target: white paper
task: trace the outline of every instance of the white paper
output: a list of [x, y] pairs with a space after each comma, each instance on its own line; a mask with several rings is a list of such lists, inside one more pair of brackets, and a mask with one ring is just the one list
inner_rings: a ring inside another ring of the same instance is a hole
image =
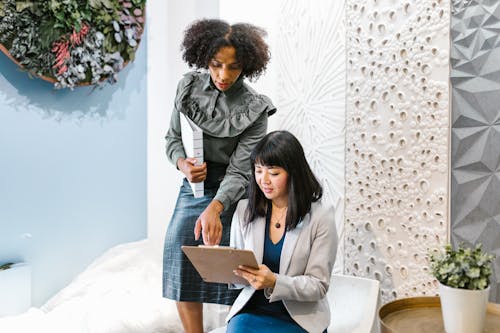
[[[203, 149], [203, 131], [193, 122], [186, 116], [180, 112], [181, 134], [182, 140], [186, 156], [189, 157], [193, 157], [197, 159], [196, 165], [200, 165], [204, 162]], [[194, 183], [190, 183], [195, 199], [204, 196], [204, 182]]]

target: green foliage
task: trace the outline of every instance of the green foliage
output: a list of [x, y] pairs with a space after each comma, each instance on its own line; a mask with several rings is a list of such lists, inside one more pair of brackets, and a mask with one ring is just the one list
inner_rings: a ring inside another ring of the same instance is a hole
[[144, 17], [145, 0], [1, 0], [0, 5], [0, 43], [4, 45], [10, 53], [27, 71], [36, 75], [52, 78], [58, 81], [55, 85], [57, 88], [72, 87], [85, 83], [100, 85], [105, 78], [112, 82], [116, 81], [117, 73], [123, 68], [123, 64], [133, 60], [144, 28]]
[[56, 17], [54, 28], [61, 28], [71, 32], [74, 28], [78, 32], [81, 28], [84, 21], [90, 22], [91, 14], [88, 1], [80, 0], [50, 0], [48, 7], [52, 14], [51, 16]]
[[1, 265], [0, 266], [0, 271], [10, 269], [13, 264], [14, 266], [14, 263], [6, 263]]
[[430, 254], [431, 271], [435, 278], [441, 283], [447, 286], [455, 288], [474, 290], [481, 290], [487, 288], [489, 284], [489, 279], [492, 273], [492, 263], [495, 256], [482, 251], [480, 243], [474, 248], [465, 247], [462, 243], [456, 250], [453, 250], [451, 245], [447, 244], [444, 249], [444, 253], [436, 251]]
[[113, 5], [111, 1], [109, 0], [89, 0], [89, 5], [94, 8], [98, 9], [100, 8], [104, 8], [113, 9]]
[[53, 42], [60, 38], [65, 32], [62, 28], [55, 28], [55, 18], [50, 17], [40, 20], [39, 35], [40, 33], [40, 48], [46, 50], [50, 49]]

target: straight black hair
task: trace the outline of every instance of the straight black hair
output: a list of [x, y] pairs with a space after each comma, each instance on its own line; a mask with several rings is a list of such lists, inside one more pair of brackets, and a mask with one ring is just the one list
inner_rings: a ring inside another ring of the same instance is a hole
[[322, 196], [323, 190], [319, 182], [313, 173], [305, 157], [304, 151], [302, 146], [296, 137], [288, 131], [276, 131], [268, 133], [256, 146], [251, 153], [251, 168], [252, 176], [249, 183], [248, 192], [249, 201], [245, 214], [245, 221], [249, 223], [259, 216], [265, 216], [267, 210], [271, 203], [263, 194], [255, 180], [255, 163], [267, 166], [274, 166], [283, 168], [288, 174], [288, 206], [286, 218], [286, 226], [288, 231], [294, 229], [304, 216], [310, 211], [312, 202], [318, 201]]

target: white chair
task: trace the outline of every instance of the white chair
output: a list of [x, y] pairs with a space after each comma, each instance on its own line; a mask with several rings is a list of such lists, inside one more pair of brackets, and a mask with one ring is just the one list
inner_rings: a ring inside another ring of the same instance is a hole
[[376, 316], [378, 305], [380, 284], [378, 280], [344, 275], [339, 275], [333, 274], [327, 295], [330, 306], [331, 314], [331, 321], [327, 331], [330, 333], [374, 333], [378, 332], [378, 326]]
[[209, 333], [225, 333], [226, 331], [226, 326], [222, 326], [224, 327], [220, 327], [210, 331]]
[[[333, 274], [331, 280], [330, 287], [327, 294], [331, 313], [331, 322], [328, 328], [328, 333], [378, 333], [378, 327], [376, 318], [379, 296], [379, 281], [371, 279], [351, 276]], [[223, 333], [227, 330], [225, 326], [210, 331], [210, 333]]]

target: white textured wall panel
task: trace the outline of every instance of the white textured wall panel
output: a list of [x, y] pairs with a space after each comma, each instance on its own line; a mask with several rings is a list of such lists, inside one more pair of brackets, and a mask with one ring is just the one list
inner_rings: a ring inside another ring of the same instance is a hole
[[346, 117], [346, 217], [345, 270], [347, 274], [376, 278], [381, 281], [382, 301], [386, 302], [394, 298], [436, 293], [428, 270], [426, 258], [429, 249], [446, 242], [448, 219], [447, 201], [448, 197], [449, 69], [449, 36], [450, 4], [448, 0], [397, 1], [393, 0], [349, 0], [346, 4], [347, 26], [347, 94]]
[[[345, 87], [345, 42], [344, 1], [312, 0], [281, 1], [278, 22], [277, 43], [272, 50], [277, 72], [277, 97], [276, 104], [279, 111], [272, 122], [274, 129], [285, 129], [297, 136], [303, 145], [308, 159], [315, 173], [321, 181], [325, 191], [324, 199], [333, 203], [336, 208], [337, 228], [342, 238], [344, 201], [344, 163]], [[335, 271], [342, 271], [343, 250], [341, 245]]]

